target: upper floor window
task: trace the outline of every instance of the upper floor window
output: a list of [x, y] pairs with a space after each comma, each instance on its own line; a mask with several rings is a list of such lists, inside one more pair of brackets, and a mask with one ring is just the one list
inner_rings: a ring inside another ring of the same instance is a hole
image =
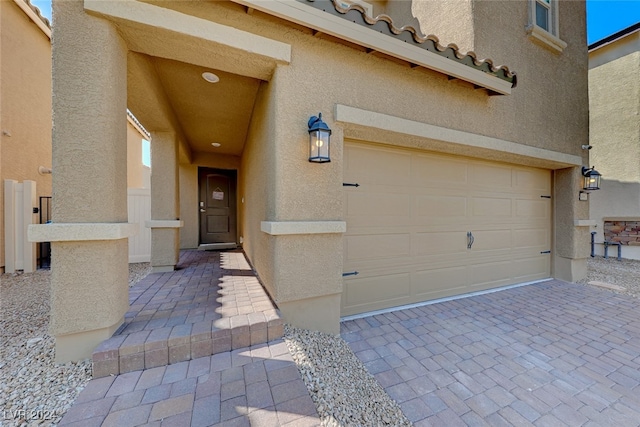
[[549, 24], [551, 15], [551, 0], [536, 0], [535, 5], [536, 25], [549, 32], [553, 32], [550, 28]]
[[546, 45], [559, 52], [560, 52], [566, 47], [566, 43], [559, 38], [558, 0], [530, 0], [529, 24], [527, 28], [530, 37]]

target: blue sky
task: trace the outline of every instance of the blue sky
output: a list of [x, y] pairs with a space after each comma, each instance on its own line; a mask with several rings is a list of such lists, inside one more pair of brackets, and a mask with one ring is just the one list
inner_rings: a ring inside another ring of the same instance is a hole
[[[640, 0], [587, 0], [587, 30], [588, 34], [587, 41], [590, 44], [638, 22], [640, 22]], [[50, 0], [31, 0], [31, 3], [38, 7], [46, 18], [51, 18], [51, 9]]]

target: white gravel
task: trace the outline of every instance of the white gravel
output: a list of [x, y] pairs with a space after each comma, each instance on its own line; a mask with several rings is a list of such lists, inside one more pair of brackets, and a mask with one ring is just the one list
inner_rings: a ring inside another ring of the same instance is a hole
[[[91, 378], [91, 362], [88, 358], [80, 362], [58, 365], [54, 364], [54, 339], [48, 332], [50, 287], [50, 270], [39, 270], [33, 273], [21, 274], [5, 274], [0, 277], [0, 412], [0, 426], [47, 426], [56, 425], [81, 391]], [[149, 273], [150, 267], [148, 263], [130, 264], [130, 286]]]
[[392, 400], [376, 380], [356, 357], [346, 342], [339, 336], [299, 329], [286, 325], [284, 339], [318, 411], [322, 426], [332, 427], [343, 426], [412, 426], [411, 422], [406, 418], [398, 404]]
[[588, 258], [588, 277], [577, 283], [588, 285], [588, 282], [595, 281], [621, 286], [627, 289], [623, 291], [612, 291], [614, 292], [629, 295], [640, 299], [640, 261], [623, 259], [619, 262], [614, 256], [607, 259], [598, 256], [593, 258]]
[[[48, 333], [50, 271], [40, 270], [34, 273], [0, 276], [0, 412], [0, 426], [53, 426], [59, 421], [91, 377], [91, 364], [88, 359], [80, 362], [57, 365], [53, 362], [54, 340]], [[287, 327], [285, 331], [285, 340], [318, 409], [323, 426], [356, 425], [411, 425], [397, 405], [367, 371], [341, 337]], [[589, 273], [587, 279], [578, 282], [587, 286], [588, 281], [599, 281], [626, 287], [623, 293], [640, 298], [640, 261], [595, 258], [588, 260]], [[151, 271], [148, 263], [130, 264], [130, 286], [145, 276]]]

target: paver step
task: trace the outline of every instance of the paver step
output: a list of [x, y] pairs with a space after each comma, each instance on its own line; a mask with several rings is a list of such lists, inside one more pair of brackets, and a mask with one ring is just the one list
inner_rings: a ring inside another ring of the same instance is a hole
[[93, 352], [93, 378], [97, 378], [177, 363], [276, 340], [283, 336], [283, 322], [277, 309], [261, 312], [257, 312], [195, 323], [178, 325], [134, 332], [126, 335], [116, 335], [100, 344]]
[[271, 341], [281, 338], [283, 334], [283, 322], [276, 307], [254, 273], [242, 252], [238, 250], [219, 252], [184, 250], [181, 255], [179, 264], [173, 272], [150, 274], [129, 289], [130, 306], [123, 324], [113, 337], [100, 344], [93, 352], [93, 377], [97, 378], [177, 363]]

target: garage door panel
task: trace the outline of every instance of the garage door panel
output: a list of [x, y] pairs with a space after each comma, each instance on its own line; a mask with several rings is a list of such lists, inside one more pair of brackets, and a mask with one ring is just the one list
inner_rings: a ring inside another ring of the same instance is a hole
[[550, 237], [546, 228], [532, 228], [530, 229], [522, 229], [514, 231], [514, 248], [539, 248], [542, 250], [550, 249]]
[[469, 168], [469, 180], [475, 187], [484, 187], [502, 191], [506, 191], [512, 189], [512, 168], [507, 166], [502, 166], [494, 164], [474, 163], [470, 162], [471, 164]]
[[550, 266], [550, 256], [546, 254], [531, 258], [525, 258], [513, 261], [514, 266], [515, 278], [520, 282], [531, 281], [548, 277], [548, 273]]
[[348, 217], [370, 218], [391, 217], [397, 218], [404, 217], [410, 217], [411, 213], [411, 199], [409, 195], [402, 194], [384, 193], [375, 192], [367, 193], [357, 193], [353, 192], [346, 195], [347, 213]]
[[414, 276], [413, 286], [414, 294], [420, 298], [429, 299], [425, 297], [437, 298], [442, 296], [455, 294], [459, 292], [463, 292], [467, 285], [467, 271], [466, 267], [461, 267], [457, 267], [423, 270], [417, 271]]
[[510, 284], [513, 276], [513, 264], [509, 261], [500, 261], [496, 262], [487, 262], [480, 264], [470, 265], [468, 271], [472, 279], [471, 290], [486, 289]]
[[521, 218], [549, 218], [550, 214], [550, 201], [547, 199], [530, 200], [526, 199], [516, 199], [516, 215]]
[[542, 195], [549, 195], [550, 189], [550, 181], [547, 176], [549, 172], [545, 170], [533, 169], [515, 169], [515, 189], [524, 191], [531, 190], [538, 192]]
[[[551, 171], [445, 155], [435, 155], [415, 150], [372, 146], [366, 150], [361, 143], [353, 144], [346, 142], [345, 157], [360, 156], [355, 170], [345, 170], [345, 182], [358, 182], [360, 187], [345, 187], [344, 209], [347, 225], [344, 241], [344, 272], [359, 271], [358, 276], [345, 276], [342, 315], [353, 314], [550, 277], [550, 255], [540, 253], [551, 249], [551, 201], [540, 196], [550, 195]], [[467, 234], [470, 230], [475, 238], [472, 248], [467, 248]], [[395, 176], [391, 184], [376, 176]], [[386, 156], [391, 156], [390, 166], [386, 164]]]
[[[383, 275], [368, 277], [361, 277], [345, 280], [345, 290], [343, 296], [343, 311], [352, 311], [355, 309], [367, 311], [386, 306], [391, 306], [404, 303], [408, 299], [411, 294], [411, 278], [409, 273], [400, 274]], [[377, 297], [372, 300], [371, 295], [375, 295]]]
[[409, 256], [411, 252], [411, 236], [408, 234], [374, 234], [350, 236], [346, 236], [346, 247], [347, 261], [382, 258], [395, 258], [405, 256]]
[[493, 198], [487, 197], [483, 198], [473, 197], [471, 200], [472, 215], [475, 217], [489, 217], [493, 218], [498, 217], [508, 217], [512, 216], [512, 200], [509, 198]]
[[435, 232], [415, 233], [413, 241], [413, 246], [414, 254], [419, 256], [449, 254], [464, 254], [467, 249], [467, 237], [465, 232], [455, 231], [457, 232], [451, 232]]
[[467, 215], [467, 196], [459, 196], [455, 197], [435, 195], [433, 196], [417, 196], [415, 204], [415, 215], [419, 217], [437, 218], [464, 217]]
[[428, 187], [433, 183], [440, 184], [444, 182], [449, 187], [456, 187], [466, 188], [468, 182], [467, 175], [468, 164], [465, 162], [457, 161], [449, 157], [439, 156], [430, 156], [417, 155], [413, 156], [412, 171], [413, 184]]
[[366, 184], [374, 184], [404, 186], [410, 183], [411, 179], [411, 154], [384, 149], [367, 147], [359, 145], [349, 145], [345, 151], [345, 171], [344, 178], [348, 181], [353, 180], [361, 185]]
[[473, 234], [474, 239], [472, 247], [472, 252], [479, 252], [483, 251], [504, 249], [509, 250], [512, 248], [512, 230], [487, 230], [485, 231], [474, 231]]

